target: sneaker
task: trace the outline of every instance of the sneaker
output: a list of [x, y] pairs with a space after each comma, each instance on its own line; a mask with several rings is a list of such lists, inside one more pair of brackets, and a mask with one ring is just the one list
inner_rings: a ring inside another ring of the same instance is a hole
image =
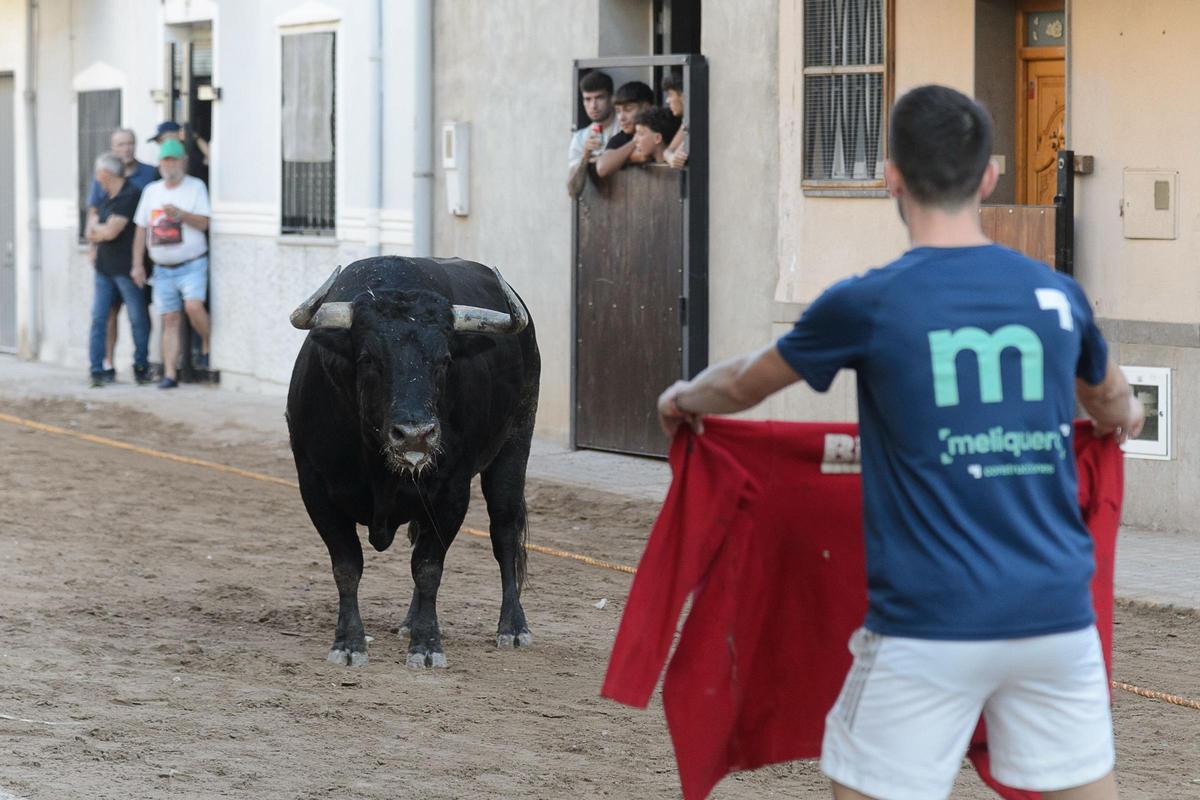
[[115, 383], [116, 379], [116, 372], [115, 368], [107, 368], [102, 371], [102, 380], [107, 383]]
[[105, 378], [105, 371], [99, 371], [97, 372], [92, 372], [90, 376], [90, 388], [101, 388], [108, 382]]
[[177, 380], [169, 377], [163, 377], [161, 381], [157, 385], [159, 389], [170, 389], [177, 388], [178, 384]]
[[145, 385], [151, 383], [153, 379], [149, 365], [142, 366], [140, 367], [135, 365], [133, 369], [133, 373], [135, 381], [138, 385]]

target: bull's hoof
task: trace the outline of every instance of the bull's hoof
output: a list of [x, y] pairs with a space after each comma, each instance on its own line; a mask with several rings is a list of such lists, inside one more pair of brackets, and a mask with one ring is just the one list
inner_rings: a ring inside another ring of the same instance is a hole
[[327, 661], [341, 666], [364, 667], [368, 665], [368, 653], [359, 651], [350, 651], [337, 648], [331, 649], [327, 657]]
[[447, 662], [444, 653], [440, 652], [431, 652], [427, 653], [419, 652], [410, 652], [407, 657], [406, 666], [415, 669], [438, 668], [447, 668]]
[[501, 649], [507, 649], [521, 647], [528, 647], [532, 645], [532, 635], [530, 631], [526, 630], [516, 635], [508, 634], [498, 634], [497, 639], [497, 647]]

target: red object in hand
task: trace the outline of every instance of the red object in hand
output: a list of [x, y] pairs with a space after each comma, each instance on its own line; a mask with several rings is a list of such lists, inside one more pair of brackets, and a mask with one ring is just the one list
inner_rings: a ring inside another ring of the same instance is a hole
[[597, 135], [601, 135], [603, 128], [600, 123], [593, 123], [591, 127], [592, 132]]

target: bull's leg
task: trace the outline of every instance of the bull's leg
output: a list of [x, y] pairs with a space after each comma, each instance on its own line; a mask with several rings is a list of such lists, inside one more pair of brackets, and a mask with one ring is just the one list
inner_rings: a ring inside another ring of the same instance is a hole
[[524, 489], [529, 446], [528, 438], [520, 437], [507, 443], [482, 475], [481, 485], [487, 504], [490, 521], [490, 534], [494, 555], [501, 571], [502, 598], [496, 645], [501, 648], [532, 645], [532, 637], [519, 599], [525, 577], [526, 555], [525, 543], [527, 523]]
[[410, 636], [414, 611], [418, 604], [418, 593], [415, 588], [411, 599], [409, 608], [402, 622], [399, 627], [398, 632], [399, 636]]
[[436, 603], [446, 553], [464, 519], [469, 501], [470, 478], [464, 481], [457, 481], [430, 505], [431, 516], [412, 519], [410, 531], [414, 546], [411, 569], [416, 589], [410, 609], [410, 641], [407, 665], [415, 668], [447, 666], [441, 639], [436, 610]]
[[325, 543], [329, 552], [333, 574], [339, 593], [339, 609], [334, 641], [327, 658], [330, 662], [350, 666], [366, 666], [368, 662], [367, 644], [358, 604], [358, 588], [363, 568], [363, 556], [354, 521], [340, 513], [329, 501], [321, 484], [314, 478], [306, 479], [306, 465], [299, 464], [301, 494], [311, 519]]

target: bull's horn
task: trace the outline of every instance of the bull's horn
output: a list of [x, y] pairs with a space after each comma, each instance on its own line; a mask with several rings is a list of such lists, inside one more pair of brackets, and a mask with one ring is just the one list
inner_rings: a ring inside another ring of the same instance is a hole
[[291, 324], [298, 329], [309, 329], [313, 327], [313, 319], [314, 315], [322, 305], [323, 301], [342, 269], [340, 264], [322, 285], [307, 299], [298, 306], [290, 315]]
[[352, 326], [354, 310], [351, 302], [329, 302], [321, 305], [314, 315], [309, 327], [316, 329], [348, 329]]
[[510, 313], [506, 313], [472, 306], [453, 305], [454, 321], [454, 330], [461, 332], [470, 332], [504, 334], [517, 334], [528, 325], [528, 313], [524, 305], [510, 286], [494, 266], [492, 270], [505, 296]]

